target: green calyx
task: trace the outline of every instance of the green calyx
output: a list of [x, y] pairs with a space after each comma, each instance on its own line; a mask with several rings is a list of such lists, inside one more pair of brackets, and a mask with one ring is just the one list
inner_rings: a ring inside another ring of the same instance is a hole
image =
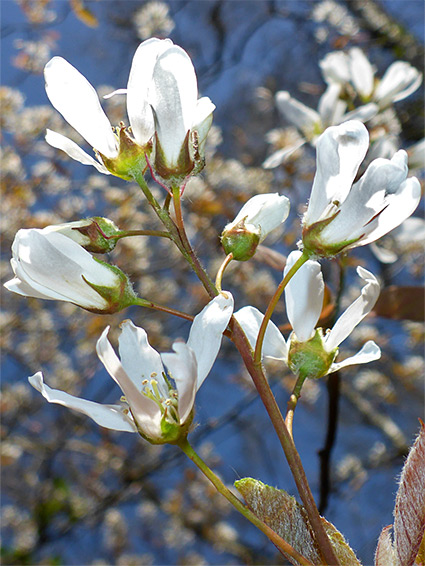
[[193, 171], [195, 164], [190, 151], [191, 137], [191, 132], [188, 131], [181, 148], [179, 156], [176, 165], [171, 166], [167, 161], [167, 157], [161, 145], [157, 134], [155, 134], [155, 150], [154, 167], [156, 175], [160, 177], [166, 186], [179, 186]]
[[135, 142], [123, 124], [118, 129], [119, 151], [118, 156], [114, 158], [108, 158], [100, 153], [101, 159], [106, 168], [114, 175], [126, 180], [133, 180], [133, 176], [132, 172], [136, 169], [143, 171], [147, 170], [146, 153], [150, 152], [151, 147], [142, 147]]
[[109, 219], [102, 217], [93, 217], [86, 220], [84, 225], [74, 227], [71, 229], [77, 231], [87, 238], [87, 243], [81, 244], [86, 250], [92, 253], [106, 253], [111, 251], [115, 248], [117, 240], [112, 237], [120, 233], [120, 232], [117, 226]]
[[353, 244], [360, 240], [362, 236], [353, 239], [335, 243], [329, 243], [323, 240], [322, 235], [323, 230], [336, 218], [340, 211], [338, 209], [333, 215], [325, 219], [303, 227], [302, 235], [303, 251], [311, 257], [324, 257], [329, 258], [337, 255]]
[[187, 437], [192, 422], [193, 420], [194, 412], [193, 409], [189, 416], [183, 424], [181, 424], [173, 419], [169, 419], [167, 415], [163, 415], [161, 419], [160, 429], [158, 436], [152, 437], [148, 435], [138, 427], [139, 433], [143, 438], [152, 444], [156, 445], [167, 444], [178, 444], [183, 439]]
[[327, 374], [337, 354], [337, 348], [329, 353], [325, 348], [323, 342], [323, 336], [322, 329], [317, 329], [313, 337], [305, 342], [299, 342], [293, 333], [290, 341], [288, 357], [288, 366], [294, 374], [302, 378], [318, 379]]
[[88, 308], [89, 311], [98, 314], [112, 314], [118, 312], [127, 307], [135, 304], [142, 305], [143, 301], [142, 299], [138, 298], [126, 274], [117, 267], [102, 261], [96, 258], [92, 258], [97, 262], [114, 272], [117, 276], [117, 283], [115, 287], [110, 287], [94, 284], [89, 281], [83, 276], [84, 281], [93, 289], [105, 300], [106, 304], [105, 308], [101, 309]]
[[221, 242], [226, 255], [232, 253], [235, 260], [240, 261], [247, 261], [254, 255], [260, 241], [260, 230], [251, 225], [247, 226], [245, 223], [245, 219], [243, 219], [235, 225], [224, 229], [221, 238]]

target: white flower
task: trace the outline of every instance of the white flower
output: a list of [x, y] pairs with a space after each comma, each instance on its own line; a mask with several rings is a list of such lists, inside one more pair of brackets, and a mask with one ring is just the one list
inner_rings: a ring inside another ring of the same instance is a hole
[[[366, 283], [362, 290], [361, 294], [339, 318], [332, 329], [323, 336], [321, 331], [315, 331], [315, 327], [319, 319], [323, 304], [324, 284], [319, 262], [308, 260], [296, 273], [285, 288], [285, 299], [288, 318], [292, 326], [293, 330], [287, 341], [273, 322], [269, 322], [265, 336], [262, 353], [263, 357], [284, 361], [296, 374], [307, 371], [305, 377], [318, 378], [338, 370], [345, 366], [373, 361], [380, 358], [380, 348], [372, 341], [368, 341], [357, 354], [340, 362], [334, 361], [338, 353], [338, 347], [372, 309], [379, 295], [379, 285], [372, 273], [360, 267], [357, 268], [357, 273]], [[242, 327], [252, 347], [254, 348], [264, 315], [255, 308], [248, 306], [237, 311], [234, 315]], [[284, 276], [300, 256], [302, 252], [293, 252], [289, 254]]]
[[36, 229], [22, 229], [17, 232], [13, 243], [11, 264], [15, 277], [4, 284], [7, 289], [23, 296], [70, 302], [89, 310], [107, 312], [116, 312], [132, 303], [136, 298], [126, 275], [117, 268], [96, 260], [83, 248], [72, 239], [60, 233]]
[[[202, 156], [206, 138], [212, 122], [212, 113], [216, 106], [206, 97], [198, 98], [197, 80], [194, 68], [189, 56], [182, 48], [170, 44], [158, 58], [154, 67], [152, 77], [152, 84], [149, 90], [148, 100], [154, 111], [157, 135], [164, 167], [170, 170], [194, 166], [183, 162], [188, 158], [193, 161], [197, 157], [194, 153], [194, 144], [198, 146], [197, 150]], [[138, 75], [137, 59], [133, 64]], [[192, 139], [195, 134], [198, 140]]]
[[[220, 346], [223, 332], [226, 328], [233, 311], [233, 297], [227, 292], [216, 297], [194, 318], [187, 343], [178, 341], [173, 344], [174, 352], [161, 355], [149, 345], [146, 332], [127, 319], [121, 325], [121, 334], [119, 338], [119, 359], [107, 338], [109, 327], [107, 327], [97, 342], [97, 353], [108, 372], [123, 392], [128, 408], [118, 405], [104, 405], [78, 398], [61, 391], [52, 389], [44, 384], [41, 371], [28, 378], [30, 382], [49, 402], [60, 404], [91, 417], [99, 425], [113, 430], [138, 432], [152, 443], [173, 442], [186, 432], [189, 425], [196, 392], [207, 376], [217, 356]], [[164, 366], [168, 368], [168, 378]]]
[[414, 177], [408, 178], [407, 155], [405, 151], [401, 150], [395, 153], [391, 160], [379, 158], [372, 161], [361, 178], [353, 184], [359, 167], [368, 149], [369, 139], [367, 130], [361, 122], [350, 121], [338, 126], [328, 128], [317, 141], [317, 167], [307, 211], [303, 219], [303, 247], [310, 254], [320, 256], [331, 256], [348, 249], [373, 242], [400, 224], [413, 213], [419, 202], [421, 194], [419, 181]]
[[276, 102], [278, 109], [286, 120], [298, 128], [304, 138], [294, 144], [276, 151], [263, 162], [263, 168], [273, 168], [279, 165], [291, 154], [307, 142], [314, 146], [322, 132], [329, 126], [336, 125], [353, 119], [357, 119], [366, 122], [376, 115], [378, 108], [376, 104], [370, 103], [360, 107], [346, 114], [346, 102], [339, 99], [341, 91], [341, 86], [336, 83], [329, 84], [319, 101], [318, 111], [313, 110], [294, 98], [286, 91], [279, 91], [276, 95]]
[[381, 80], [375, 80], [375, 70], [361, 49], [354, 47], [346, 53], [339, 51], [330, 53], [320, 61], [320, 65], [324, 79], [329, 84], [337, 83], [343, 86], [350, 82], [362, 99], [375, 102], [382, 108], [386, 107], [409, 96], [419, 87], [422, 81], [422, 74], [408, 63], [401, 61], [394, 62], [387, 70]]
[[[46, 141], [51, 145], [64, 151], [71, 157], [85, 164], [92, 165], [105, 174], [112, 172], [120, 176], [128, 176], [128, 168], [134, 164], [128, 164], [125, 158], [129, 155], [131, 159], [143, 157], [149, 143], [156, 132], [168, 165], [172, 168], [176, 166], [186, 137], [191, 133], [197, 136], [197, 143], [201, 153], [212, 119], [212, 112], [215, 107], [208, 98], [197, 99], [197, 87], [195, 71], [187, 53], [168, 39], [162, 40], [154, 38], [143, 42], [137, 49], [132, 62], [127, 88], [114, 92], [127, 94], [127, 109], [132, 136], [125, 130], [119, 130], [119, 136], [115, 133], [99, 102], [95, 89], [73, 66], [61, 57], [55, 57], [45, 66], [46, 92], [52, 104], [95, 150], [98, 160], [94, 159], [73, 142], [60, 134], [47, 130]], [[140, 146], [140, 150], [134, 150], [134, 144]]]

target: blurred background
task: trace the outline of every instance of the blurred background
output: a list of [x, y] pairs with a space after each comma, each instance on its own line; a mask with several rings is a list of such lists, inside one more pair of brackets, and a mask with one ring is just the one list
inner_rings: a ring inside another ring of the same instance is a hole
[[[151, 36], [168, 37], [189, 52], [196, 68], [201, 95], [209, 96], [217, 106], [207, 148], [207, 165], [201, 176], [190, 181], [185, 191], [184, 206], [189, 236], [213, 276], [224, 257], [217, 237], [250, 195], [276, 191], [291, 198], [291, 213], [282, 230], [272, 234], [252, 261], [229, 266], [222, 286], [234, 293], [237, 309], [249, 303], [263, 310], [280, 279], [286, 256], [300, 238], [300, 218], [308, 198], [315, 169], [315, 149], [307, 145], [271, 171], [260, 166], [267, 157], [295, 134], [277, 110], [273, 94], [282, 89], [315, 110], [326, 87], [318, 63], [330, 51], [361, 47], [381, 78], [392, 62], [403, 59], [423, 72], [424, 48], [424, 13], [422, 0], [363, 1], [243, 0], [175, 1], [3, 0], [1, 60], [2, 282], [11, 278], [10, 249], [16, 231], [103, 214], [123, 229], [159, 228], [137, 186], [76, 163], [43, 141], [46, 127], [82, 141], [51, 106], [44, 91], [43, 67], [52, 56], [61, 55], [87, 77], [101, 95], [126, 86], [131, 61], [138, 44]], [[115, 403], [121, 395], [95, 355], [95, 342], [108, 323], [115, 342], [119, 322], [128, 317], [147, 330], [152, 346], [166, 352], [176, 337], [188, 338], [189, 324], [166, 315], [137, 308], [109, 316], [94, 315], [70, 304], [22, 298], [2, 290], [1, 338], [2, 358], [2, 560], [4, 565], [166, 565], [285, 564], [271, 543], [228, 505], [174, 446], [154, 447], [135, 435], [111, 432], [59, 406], [48, 405], [29, 385], [26, 377], [42, 369], [48, 385], [100, 402]], [[306, 383], [295, 417], [295, 439], [313, 491], [324, 515], [344, 534], [364, 565], [370, 565], [381, 528], [391, 523], [398, 476], [423, 416], [423, 311], [424, 233], [423, 208], [420, 204], [413, 223], [384, 237], [377, 246], [356, 249], [340, 260], [323, 263], [328, 292], [328, 320], [358, 296], [361, 288], [354, 269], [360, 264], [373, 271], [382, 283], [382, 298], [373, 312], [340, 348], [344, 357], [358, 350], [367, 339], [373, 339], [382, 347], [382, 359], [372, 364], [350, 368], [328, 380]], [[198, 394], [191, 442], [228, 485], [248, 475], [296, 495], [294, 483], [263, 406], [231, 343], [226, 339], [213, 370]], [[123, 240], [106, 259], [128, 273], [141, 296], [195, 315], [208, 298], [169, 242], [139, 237]], [[424, 136], [424, 85], [368, 125], [372, 136], [389, 136], [399, 147], [410, 149], [412, 173], [424, 181], [423, 158], [411, 150]], [[274, 393], [283, 411], [294, 382], [293, 376], [278, 364], [267, 367]], [[103, 101], [112, 124], [127, 123], [124, 96]], [[290, 331], [281, 300], [274, 319], [286, 334]], [[162, 201], [165, 191], [151, 183], [154, 194]]]

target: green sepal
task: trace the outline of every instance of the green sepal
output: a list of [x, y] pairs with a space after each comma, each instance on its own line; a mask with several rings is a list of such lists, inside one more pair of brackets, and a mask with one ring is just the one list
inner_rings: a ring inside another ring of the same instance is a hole
[[307, 227], [303, 226], [302, 237], [303, 251], [310, 257], [331, 257], [335, 256], [343, 251], [348, 247], [360, 240], [362, 236], [349, 240], [330, 244], [322, 240], [321, 235], [323, 231], [336, 217], [341, 210], [337, 210], [333, 215], [325, 219], [316, 222]]
[[109, 158], [98, 152], [101, 157], [103, 163], [110, 173], [125, 180], [133, 180], [133, 176], [132, 172], [136, 169], [144, 172], [147, 168], [146, 155], [150, 150], [150, 146], [143, 147], [136, 143], [133, 138], [129, 135], [127, 130], [124, 126], [120, 126], [118, 131], [119, 147], [119, 152], [117, 158]]
[[91, 312], [98, 314], [112, 314], [118, 312], [127, 307], [136, 304], [142, 306], [143, 299], [138, 298], [128, 278], [128, 276], [117, 267], [102, 261], [94, 257], [93, 259], [102, 265], [108, 268], [118, 276], [118, 283], [116, 287], [110, 287], [94, 284], [89, 281], [83, 276], [84, 281], [102, 297], [107, 302], [108, 306], [104, 309], [86, 308]]
[[304, 379], [308, 378], [313, 379], [319, 379], [327, 374], [336, 356], [338, 349], [336, 348], [330, 352], [327, 351], [323, 343], [323, 336], [322, 329], [316, 329], [314, 336], [307, 341], [303, 342], [298, 341], [293, 333], [290, 339], [288, 358], [288, 366], [294, 374]]
[[181, 148], [177, 163], [175, 166], [171, 167], [168, 162], [165, 154], [161, 145], [157, 134], [155, 132], [155, 153], [154, 166], [155, 172], [167, 186], [180, 186], [187, 177], [193, 171], [195, 164], [194, 160], [192, 158], [190, 149], [191, 137], [191, 132], [188, 131]]
[[183, 425], [176, 422], [172, 422], [163, 416], [161, 420], [161, 429], [159, 437], [152, 438], [147, 435], [138, 427], [139, 434], [146, 440], [152, 444], [156, 445], [167, 444], [178, 444], [182, 439], [187, 437], [194, 415], [194, 411], [193, 409]]

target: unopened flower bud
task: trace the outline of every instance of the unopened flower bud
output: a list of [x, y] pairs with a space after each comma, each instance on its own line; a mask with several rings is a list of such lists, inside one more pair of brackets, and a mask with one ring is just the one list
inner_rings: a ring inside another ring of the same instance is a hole
[[284, 196], [275, 194], [263, 194], [252, 197], [242, 208], [233, 222], [227, 225], [223, 231], [221, 238], [222, 244], [226, 254], [233, 253], [233, 258], [240, 261], [245, 261], [251, 258], [255, 253], [258, 244], [262, 242], [270, 232], [276, 228], [285, 221], [289, 213], [290, 204], [288, 199]]
[[245, 225], [245, 219], [241, 219], [237, 224], [229, 225], [223, 231], [221, 238], [221, 242], [224, 250], [227, 255], [231, 253], [233, 254], [233, 259], [240, 261], [247, 261], [254, 255], [260, 241], [260, 230], [251, 224]]
[[98, 313], [114, 313], [132, 304], [141, 303], [134, 292], [127, 276], [118, 268], [93, 258], [88, 252], [72, 239], [60, 233], [34, 229], [19, 230], [15, 237], [12, 247], [13, 256], [10, 263], [16, 276], [4, 285], [7, 289], [23, 296], [70, 302], [90, 311]]
[[113, 235], [118, 235], [120, 231], [116, 225], [108, 218], [100, 217], [93, 217], [77, 221], [48, 226], [42, 232], [57, 232], [62, 234], [73, 240], [86, 250], [92, 253], [106, 253], [112, 251], [115, 247], [117, 240]]

